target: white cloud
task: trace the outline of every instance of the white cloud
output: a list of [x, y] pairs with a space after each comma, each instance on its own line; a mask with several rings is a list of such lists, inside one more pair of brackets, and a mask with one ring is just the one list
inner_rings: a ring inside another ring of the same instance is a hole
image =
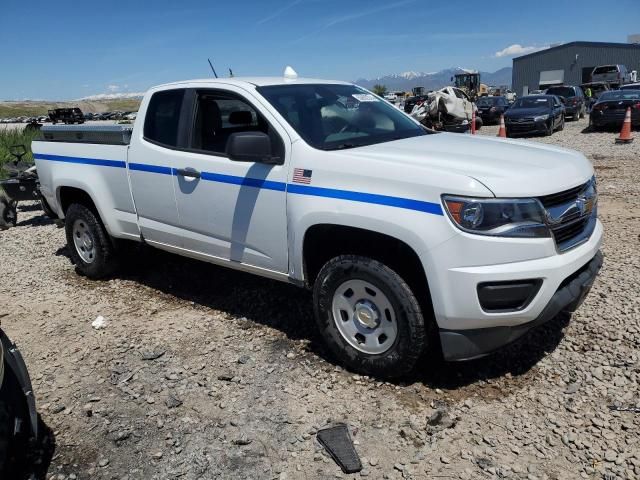
[[495, 52], [494, 56], [499, 58], [504, 57], [508, 57], [524, 55], [530, 53], [544, 49], [548, 48], [548, 46], [523, 46], [519, 44], [513, 44], [497, 52]]
[[119, 85], [112, 84], [107, 86], [107, 90], [108, 90], [111, 92], [116, 92], [121, 89]]

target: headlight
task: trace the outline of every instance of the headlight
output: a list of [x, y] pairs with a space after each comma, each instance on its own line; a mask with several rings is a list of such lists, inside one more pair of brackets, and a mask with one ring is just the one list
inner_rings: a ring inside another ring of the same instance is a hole
[[549, 116], [550, 115], [547, 114], [543, 115], [534, 117], [534, 121], [544, 121], [548, 120]]
[[545, 222], [545, 217], [543, 209], [538, 201], [534, 199], [480, 199], [443, 195], [443, 201], [445, 208], [455, 225], [462, 230], [470, 233], [493, 236], [531, 238], [550, 237], [550, 232]]

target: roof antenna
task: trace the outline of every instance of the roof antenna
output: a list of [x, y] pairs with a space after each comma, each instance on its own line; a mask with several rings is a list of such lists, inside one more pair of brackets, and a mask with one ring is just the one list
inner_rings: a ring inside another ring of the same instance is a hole
[[229, 68], [229, 73], [231, 78], [235, 76], [234, 75], [233, 72], [231, 68]]
[[214, 68], [210, 59], [209, 58], [207, 59], [210, 66], [212, 70], [215, 77], [216, 78], [218, 78], [218, 76]]
[[285, 70], [284, 71], [284, 78], [288, 80], [295, 80], [299, 77], [298, 76], [297, 72], [290, 66], [286, 66]]

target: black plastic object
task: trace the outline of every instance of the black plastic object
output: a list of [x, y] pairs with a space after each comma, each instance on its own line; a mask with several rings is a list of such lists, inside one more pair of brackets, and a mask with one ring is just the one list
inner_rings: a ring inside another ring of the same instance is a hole
[[341, 468], [344, 473], [355, 473], [362, 470], [362, 465], [359, 456], [354, 447], [347, 425], [343, 424], [340, 424], [324, 429], [318, 431], [317, 438], [321, 445], [324, 447], [334, 460]]

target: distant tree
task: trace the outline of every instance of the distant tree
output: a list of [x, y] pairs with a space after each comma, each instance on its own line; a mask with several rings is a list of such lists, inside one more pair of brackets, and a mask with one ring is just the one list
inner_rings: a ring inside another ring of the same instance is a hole
[[376, 95], [380, 96], [384, 96], [388, 91], [386, 86], [381, 84], [377, 84], [373, 86], [372, 90]]

